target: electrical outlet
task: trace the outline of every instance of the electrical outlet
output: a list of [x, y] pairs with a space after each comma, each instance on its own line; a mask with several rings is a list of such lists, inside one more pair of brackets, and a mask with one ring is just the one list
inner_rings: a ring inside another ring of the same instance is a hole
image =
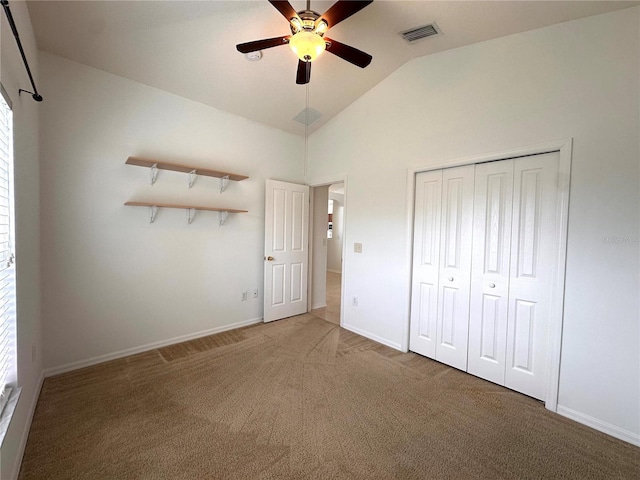
[[352, 303], [353, 306], [357, 307], [358, 305], [358, 298], [357, 296], [353, 296]]
[[248, 296], [248, 292], [245, 291], [241, 293], [241, 301], [243, 301], [243, 302], [247, 300]]
[[362, 253], [362, 243], [354, 243], [354, 252], [357, 253]]
[[252, 298], [257, 299], [259, 295], [259, 290], [256, 288], [252, 290]]

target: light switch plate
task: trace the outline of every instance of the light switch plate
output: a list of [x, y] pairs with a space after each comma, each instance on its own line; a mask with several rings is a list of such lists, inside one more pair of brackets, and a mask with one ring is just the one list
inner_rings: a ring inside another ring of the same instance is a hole
[[354, 243], [354, 252], [357, 253], [362, 253], [362, 243]]

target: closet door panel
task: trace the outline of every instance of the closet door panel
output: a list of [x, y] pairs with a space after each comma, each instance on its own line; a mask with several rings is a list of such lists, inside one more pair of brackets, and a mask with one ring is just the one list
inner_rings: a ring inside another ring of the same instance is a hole
[[475, 165], [446, 169], [442, 171], [442, 211], [440, 245], [440, 270], [438, 296], [438, 314], [436, 356], [437, 360], [459, 369], [467, 370], [467, 351], [469, 316], [469, 301], [471, 270], [471, 259]]
[[507, 366], [505, 374], [505, 386], [539, 399], [543, 399], [547, 388], [549, 318], [552, 280], [554, 276], [554, 267], [557, 261], [557, 222], [556, 218], [559, 154], [555, 152], [516, 159], [514, 167], [514, 202], [512, 219], [510, 281], [507, 338]]
[[505, 379], [505, 370], [510, 262], [510, 249], [514, 160], [500, 161], [476, 165], [473, 235], [472, 271], [470, 302], [468, 372], [493, 382], [504, 385]]
[[410, 341], [409, 348], [413, 351], [431, 358], [435, 358], [436, 345], [436, 333], [438, 301], [440, 235], [442, 180], [442, 170], [421, 173], [416, 176], [416, 182], [414, 212], [414, 247], [412, 289]]

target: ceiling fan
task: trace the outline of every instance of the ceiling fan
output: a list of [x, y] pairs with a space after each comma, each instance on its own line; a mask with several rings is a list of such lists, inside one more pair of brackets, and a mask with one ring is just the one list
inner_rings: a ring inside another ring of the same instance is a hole
[[339, 0], [334, 4], [322, 15], [310, 9], [310, 0], [307, 0], [306, 10], [296, 12], [287, 0], [267, 0], [289, 21], [292, 34], [284, 36], [254, 41], [236, 45], [237, 50], [243, 54], [287, 44], [290, 46], [299, 59], [296, 78], [296, 84], [306, 84], [310, 82], [311, 62], [325, 50], [357, 66], [364, 68], [370, 64], [372, 56], [353, 47], [346, 45], [324, 36], [329, 29], [370, 4], [374, 0]]

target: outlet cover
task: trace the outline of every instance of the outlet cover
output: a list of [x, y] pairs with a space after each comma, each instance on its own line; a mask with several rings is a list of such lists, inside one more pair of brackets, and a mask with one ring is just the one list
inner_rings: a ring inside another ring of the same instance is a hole
[[362, 253], [362, 243], [354, 243], [354, 252], [357, 253]]

